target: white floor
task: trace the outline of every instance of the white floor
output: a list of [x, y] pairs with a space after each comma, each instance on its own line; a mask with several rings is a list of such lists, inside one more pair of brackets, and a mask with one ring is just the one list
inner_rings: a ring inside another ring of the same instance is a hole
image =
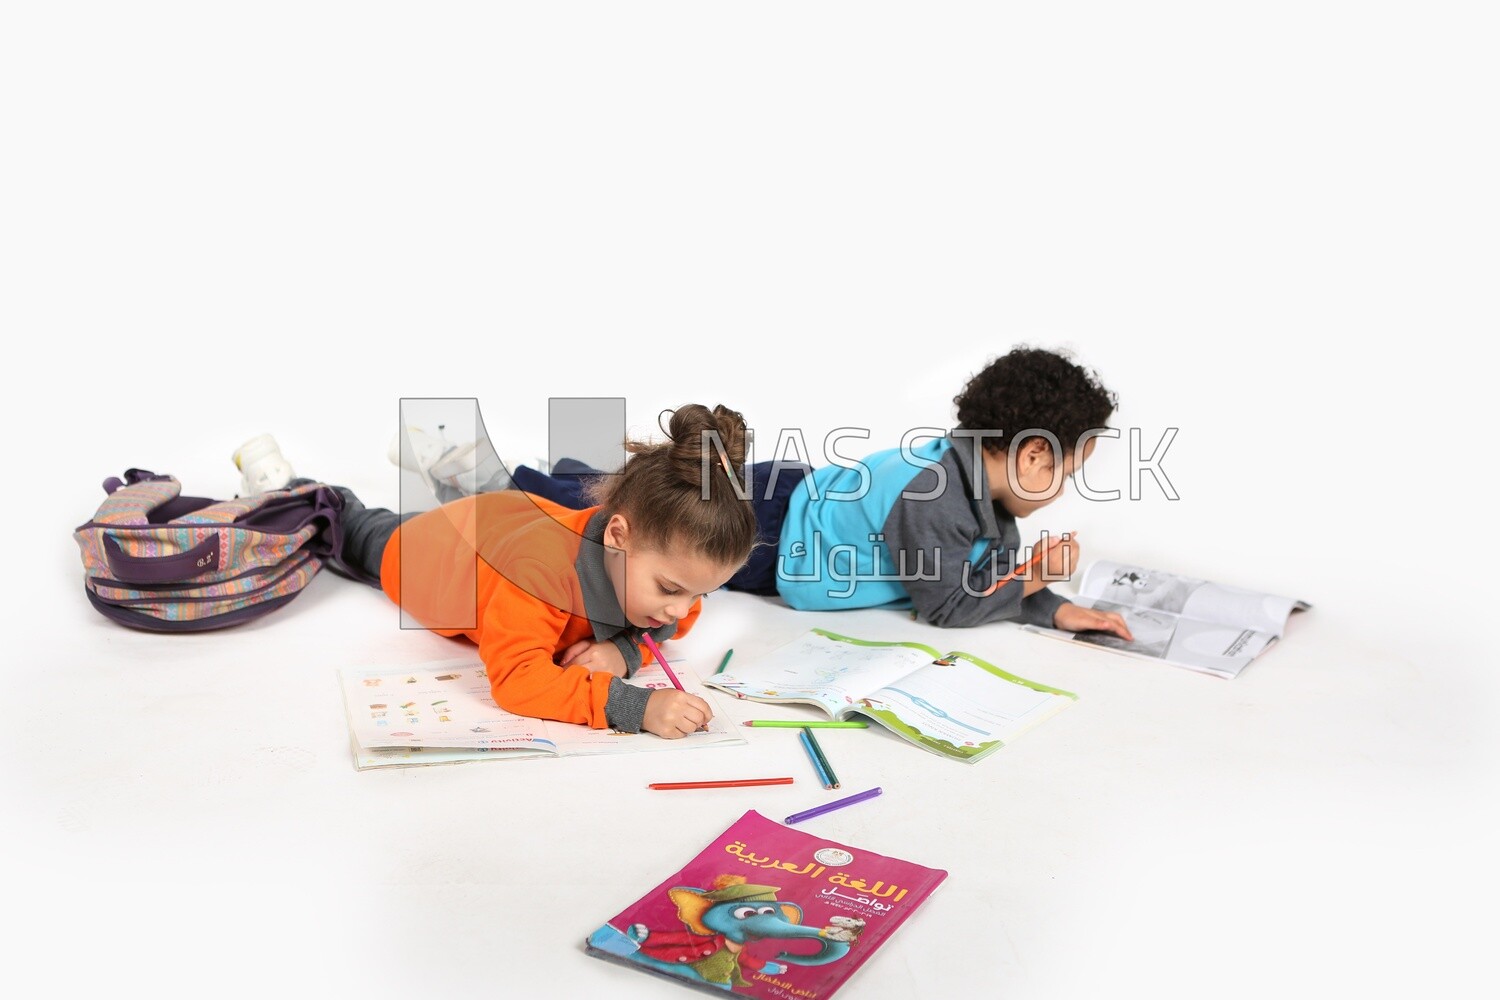
[[[382, 596], [326, 575], [280, 616], [231, 634], [167, 637], [125, 632], [78, 605], [48, 642], [42, 669], [15, 671], [12, 696], [26, 738], [13, 746], [24, 825], [11, 830], [12, 884], [21, 890], [19, 959], [74, 991], [150, 979], [161, 996], [286, 991], [298, 997], [373, 991], [468, 995], [506, 986], [529, 996], [654, 996], [658, 982], [582, 956], [581, 937], [668, 874], [748, 807], [777, 818], [808, 805], [806, 788], [656, 793], [645, 782], [806, 770], [796, 741], [776, 730], [747, 730], [748, 746], [616, 758], [497, 762], [379, 772], [354, 772], [334, 672], [342, 664], [391, 664], [452, 655], [451, 642], [398, 629]], [[918, 638], [979, 653], [1015, 671], [1080, 694], [1077, 705], [976, 766], [946, 762], [879, 732], [829, 732], [823, 741], [848, 789], [882, 785], [882, 798], [822, 819], [820, 834], [949, 870], [949, 880], [894, 941], [858, 973], [858, 996], [958, 996], [986, 981], [1008, 996], [1189, 995], [1200, 989], [1247, 996], [1297, 976], [1311, 989], [1457, 986], [1470, 971], [1463, 954], [1484, 945], [1467, 899], [1488, 848], [1471, 731], [1480, 713], [1456, 678], [1369, 641], [1335, 600], [1295, 619], [1286, 641], [1234, 682], [1061, 645], [1005, 625], [947, 634], [887, 610], [805, 616], [755, 597], [715, 594], [702, 628], [680, 643], [691, 669], [707, 673], [730, 646], [742, 660], [814, 623], [869, 637]], [[797, 715], [730, 700], [720, 705], [731, 719]], [[71, 960], [83, 937], [91, 960]]]
[[[946, 885], [848, 987], [851, 997], [1466, 996], [1492, 975], [1480, 959], [1495, 938], [1496, 704], [1490, 587], [1496, 233], [1493, 26], [1480, 4], [1368, 6], [1318, 1], [1232, 13], [1153, 3], [1004, 12], [981, 6], [577, 4], [497, 11], [303, 3], [237, 17], [184, 5], [7, 12], [0, 48], [5, 130], [0, 327], [14, 335], [4, 413], [10, 443], [6, 804], [0, 826], [8, 869], [3, 944], [7, 970], [39, 995], [649, 997], [671, 986], [584, 956], [581, 939], [750, 807], [776, 816], [797, 797], [785, 789], [658, 795], [644, 781], [803, 764], [788, 740], [755, 731], [748, 747], [631, 758], [506, 763], [355, 773], [334, 670], [451, 654], [449, 642], [401, 629], [383, 596], [326, 574], [285, 611], [238, 631], [166, 638], [117, 628], [87, 606], [70, 531], [97, 507], [100, 481], [133, 465], [179, 475], [190, 493], [231, 495], [235, 446], [271, 431], [300, 473], [349, 484], [372, 503], [396, 504], [399, 480], [384, 456], [402, 397], [474, 397], [504, 454], [546, 453], [550, 398], [624, 396], [630, 434], [653, 434], [658, 410], [692, 400], [733, 404], [756, 426], [760, 451], [831, 461], [830, 433], [849, 457], [953, 421], [951, 400], [970, 373], [1017, 342], [1072, 349], [1119, 393], [1121, 439], [1101, 444], [1087, 482], [1121, 501], [1060, 500], [1025, 529], [1080, 530], [1087, 558], [1120, 558], [1310, 600], [1283, 643], [1233, 682], [1061, 645], [1003, 625], [943, 634], [885, 610], [808, 617], [745, 595], [717, 595], [682, 649], [702, 672], [820, 622], [870, 637], [929, 637], [1081, 695], [1077, 705], [974, 768], [935, 759], [878, 732], [830, 735], [845, 782], [884, 786], [882, 799], [826, 817], [830, 835], [950, 871]], [[1157, 470], [1169, 485], [1131, 467], [1176, 428]]]

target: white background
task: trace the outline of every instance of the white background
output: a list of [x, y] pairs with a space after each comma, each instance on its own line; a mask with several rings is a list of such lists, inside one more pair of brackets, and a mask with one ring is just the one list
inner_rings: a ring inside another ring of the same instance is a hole
[[[1025, 528], [1081, 531], [1086, 556], [1126, 559], [1311, 600], [1284, 643], [1233, 683], [1067, 648], [996, 625], [943, 638], [1081, 694], [1079, 706], [972, 770], [883, 744], [867, 760], [913, 771], [885, 775], [887, 812], [853, 813], [824, 832], [954, 872], [903, 942], [862, 969], [855, 995], [1154, 996], [1456, 993], [1478, 981], [1493, 932], [1496, 713], [1489, 611], [1497, 202], [1495, 16], [1483, 3], [1301, 3], [840, 4], [6, 4], [0, 21], [0, 318], [10, 346], [4, 416], [10, 446], [6, 799], [8, 970], [63, 996], [138, 982], [165, 996], [414, 993], [649, 996], [671, 987], [582, 957], [576, 942], [756, 801], [741, 797], [666, 803], [616, 788], [641, 762], [544, 762], [358, 775], [349, 768], [332, 671], [342, 663], [451, 653], [448, 643], [394, 629], [394, 608], [331, 575], [264, 624], [216, 636], [156, 637], [119, 630], [86, 607], [70, 531], [98, 505], [100, 480], [133, 465], [179, 475], [190, 493], [228, 497], [238, 486], [229, 455], [246, 437], [273, 432], [298, 472], [354, 486], [369, 502], [395, 504], [398, 478], [385, 458], [401, 396], [475, 396], [503, 453], [543, 453], [550, 396], [626, 396], [632, 432], [651, 434], [660, 408], [721, 400], [745, 412], [765, 445], [795, 426], [816, 452], [834, 427], [866, 427], [881, 448], [912, 427], [952, 424], [951, 399], [971, 373], [1018, 342], [1071, 350], [1120, 394], [1117, 427], [1179, 431], [1162, 465], [1181, 499], [1169, 502], [1148, 477], [1139, 502], [1060, 501]], [[694, 652], [710, 670], [726, 644], [746, 652], [807, 623], [769, 604], [731, 596], [711, 605]], [[1088, 469], [1094, 489], [1130, 488], [1129, 447], [1104, 441]], [[899, 631], [897, 615], [819, 622], [878, 636]]]

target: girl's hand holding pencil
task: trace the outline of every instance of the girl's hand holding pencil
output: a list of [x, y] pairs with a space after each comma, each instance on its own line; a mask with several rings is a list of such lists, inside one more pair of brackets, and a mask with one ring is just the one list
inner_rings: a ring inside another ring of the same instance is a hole
[[680, 681], [670, 667], [660, 648], [649, 633], [643, 632], [641, 638], [675, 690], [656, 690], [648, 699], [643, 720], [643, 729], [669, 740], [706, 729], [713, 712], [706, 701], [685, 691]]
[[659, 689], [652, 692], [647, 701], [643, 719], [642, 728], [662, 738], [671, 739], [681, 738], [705, 728], [712, 717], [712, 712], [707, 702], [696, 696], [680, 690]]

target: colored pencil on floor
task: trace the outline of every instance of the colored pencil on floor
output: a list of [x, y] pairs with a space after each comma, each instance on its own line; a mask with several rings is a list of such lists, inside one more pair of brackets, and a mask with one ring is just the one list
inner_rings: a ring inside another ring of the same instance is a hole
[[741, 724], [747, 727], [794, 728], [863, 729], [867, 729], [870, 723], [860, 720], [830, 721], [753, 720], [747, 720]]
[[845, 797], [786, 817], [784, 823], [791, 824], [823, 814], [833, 810], [864, 801], [882, 794], [880, 786]]
[[817, 758], [830, 783], [829, 787], [840, 788], [840, 783], [820, 744], [811, 730], [805, 728], [803, 732], [810, 748]]
[[831, 789], [835, 787], [832, 779], [827, 773], [816, 751], [808, 740], [809, 732], [804, 729], [799, 731], [799, 738], [820, 781], [825, 789]]
[[776, 778], [734, 779], [711, 781], [671, 782], [648, 783], [648, 789], [667, 790], [758, 786], [792, 784], [795, 780], [791, 777], [774, 777]]

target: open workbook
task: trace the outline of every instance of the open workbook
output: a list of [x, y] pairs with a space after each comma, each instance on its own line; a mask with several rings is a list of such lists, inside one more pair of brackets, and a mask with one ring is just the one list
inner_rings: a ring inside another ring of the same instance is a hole
[[[783, 1000], [828, 998], [908, 920], [946, 878], [947, 872], [842, 843], [779, 824], [751, 810], [654, 888], [588, 935], [585, 953], [716, 994]], [[640, 847], [633, 863], [643, 865]]]
[[1075, 603], [1121, 614], [1134, 637], [1131, 641], [1103, 632], [1069, 632], [1026, 624], [1023, 629], [1052, 637], [1086, 643], [1227, 678], [1233, 677], [1280, 638], [1293, 611], [1309, 609], [1307, 602], [1126, 564], [1099, 560], [1089, 566], [1082, 577]]
[[[673, 670], [687, 691], [709, 701], [715, 712], [706, 730], [670, 741], [646, 732], [634, 734], [514, 715], [501, 710], [492, 699], [485, 669], [477, 657], [427, 662], [396, 668], [342, 670], [340, 675], [357, 769], [451, 763], [466, 761], [657, 751], [746, 744], [746, 740], [728, 726], [709, 692], [704, 690], [690, 670], [678, 665]], [[660, 666], [653, 662], [642, 667], [627, 683], [644, 688], [664, 688], [672, 686]]]
[[942, 652], [917, 642], [878, 642], [853, 638], [814, 628], [760, 657], [746, 660], [733, 670], [711, 676], [704, 684], [746, 699], [771, 703], [804, 703], [817, 706], [837, 721], [857, 714], [879, 723], [915, 745], [949, 758], [972, 763], [981, 759], [1071, 704], [1076, 695], [1018, 677], [965, 652]]

